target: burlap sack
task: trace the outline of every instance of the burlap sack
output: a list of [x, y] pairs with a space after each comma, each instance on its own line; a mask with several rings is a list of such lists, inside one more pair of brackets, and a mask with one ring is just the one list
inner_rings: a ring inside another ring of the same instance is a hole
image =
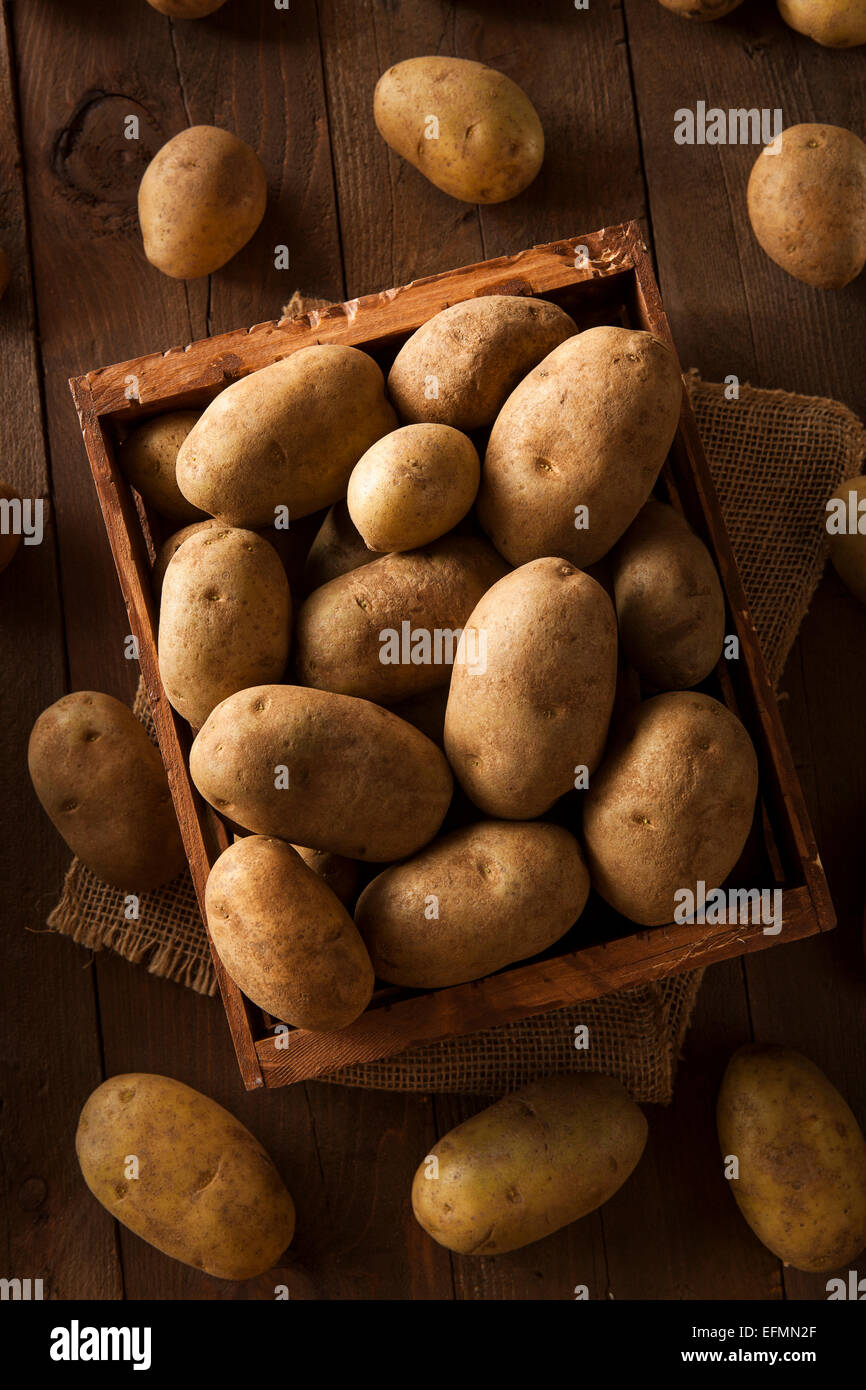
[[[838, 402], [740, 386], [739, 399], [727, 400], [724, 387], [703, 381], [692, 371], [686, 381], [772, 681], [776, 683], [826, 562], [824, 502], [840, 481], [861, 471], [866, 453], [866, 431], [854, 415]], [[631, 989], [520, 1022], [412, 1050], [393, 1058], [347, 1068], [323, 1080], [382, 1089], [497, 1095], [547, 1073], [590, 1067], [619, 1077], [637, 1101], [669, 1103], [677, 1063], [703, 972], [693, 972]], [[125, 920], [123, 894], [99, 882], [74, 859], [59, 903], [47, 920], [50, 927], [93, 949], [108, 947], [152, 972], [209, 995], [217, 989], [204, 930], [189, 876], [141, 899], [138, 920]], [[592, 1044], [589, 1052], [575, 1049], [574, 1027], [587, 1024]], [[154, 737], [142, 685], [134, 709]], [[290, 312], [310, 306], [292, 302]]]

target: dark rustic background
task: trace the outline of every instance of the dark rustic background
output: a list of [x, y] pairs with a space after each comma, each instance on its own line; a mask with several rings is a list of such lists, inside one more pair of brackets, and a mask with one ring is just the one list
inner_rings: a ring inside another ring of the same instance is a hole
[[[2, 1137], [6, 1227], [2, 1274], [44, 1278], [53, 1298], [271, 1298], [274, 1278], [228, 1286], [165, 1258], [113, 1223], [87, 1194], [73, 1155], [73, 1133], [82, 1101], [104, 1076], [134, 1069], [169, 1073], [213, 1095], [252, 1127], [275, 1157], [298, 1203], [298, 1231], [283, 1277], [295, 1299], [570, 1299], [579, 1283], [595, 1298], [823, 1298], [825, 1279], [783, 1270], [740, 1220], [721, 1174], [713, 1126], [714, 1096], [727, 1055], [749, 1036], [799, 1046], [827, 1071], [866, 1121], [865, 986], [860, 934], [866, 885], [866, 613], [828, 573], [781, 681], [783, 711], [841, 920], [831, 937], [773, 949], [708, 972], [671, 1110], [652, 1112], [649, 1150], [632, 1180], [602, 1211], [524, 1251], [496, 1259], [452, 1259], [416, 1227], [407, 1200], [412, 1172], [437, 1136], [473, 1110], [472, 1100], [407, 1098], [314, 1085], [243, 1095], [221, 1007], [106, 954], [93, 961], [67, 941], [38, 932], [59, 888], [68, 855], [32, 796], [26, 775], [25, 742], [36, 714], [68, 689], [97, 688], [131, 700], [138, 672], [121, 654], [126, 626], [66, 379], [98, 365], [275, 317], [293, 288], [337, 300], [635, 216], [643, 218], [682, 361], [708, 376], [837, 397], [862, 414], [866, 399], [865, 276], [842, 292], [817, 292], [788, 278], [765, 258], [748, 231], [744, 193], [754, 149], [675, 146], [672, 115], [678, 106], [781, 107], [786, 125], [815, 119], [860, 128], [866, 49], [833, 53], [786, 29], [769, 0], [748, 0], [726, 21], [701, 27], [676, 18], [652, 0], [595, 1], [582, 13], [568, 0], [479, 0], [459, 5], [427, 0], [294, 0], [286, 13], [267, 0], [231, 0], [208, 21], [171, 23], [140, 0], [10, 0], [0, 41], [0, 239], [12, 262], [12, 284], [0, 309], [0, 472], [27, 494], [53, 497], [53, 527], [42, 547], [23, 548], [0, 581], [2, 688], [4, 1013]], [[372, 89], [379, 73], [396, 60], [432, 52], [480, 59], [509, 73], [537, 104], [549, 153], [538, 181], [514, 202], [481, 210], [451, 201], [387, 151], [372, 124]], [[270, 211], [251, 245], [209, 282], [172, 283], [144, 262], [135, 212], [138, 181], [157, 147], [190, 122], [232, 128], [258, 151], [270, 176]], [[290, 245], [291, 271], [274, 270], [272, 246]], [[124, 117], [139, 115], [141, 140], [124, 139]]]

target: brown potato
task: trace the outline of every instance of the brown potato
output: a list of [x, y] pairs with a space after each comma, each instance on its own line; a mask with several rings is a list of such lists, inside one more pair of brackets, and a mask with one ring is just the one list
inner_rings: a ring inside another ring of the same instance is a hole
[[304, 573], [304, 589], [308, 593], [338, 577], [380, 557], [366, 547], [349, 515], [346, 499], [342, 499], [331, 507], [313, 541], [307, 557]]
[[209, 517], [203, 520], [183, 528], [169, 536], [162, 544], [157, 552], [151, 575], [151, 584], [156, 600], [160, 600], [166, 571], [169, 563], [184, 541], [200, 532], [215, 529], [225, 529], [225, 523], [218, 519]]
[[866, 476], [858, 476], [841, 483], [827, 503], [827, 524], [830, 558], [838, 574], [848, 588], [862, 603], [866, 604]]
[[291, 846], [280, 840], [252, 835], [237, 840], [220, 855], [210, 871], [206, 887], [207, 924], [218, 954], [230, 977], [251, 1000], [279, 1020], [300, 1028], [326, 1032], [346, 1027], [366, 1009], [372, 995], [374, 976], [370, 959], [351, 917], [332, 891]]
[[473, 443], [461, 432], [443, 424], [416, 424], [394, 431], [375, 443], [356, 464], [348, 483], [347, 503], [349, 514], [365, 545], [372, 551], [383, 553], [412, 550], [432, 542], [454, 528], [471, 509], [480, 481], [480, 461]]
[[204, 513], [190, 504], [179, 490], [176, 477], [177, 456], [181, 445], [201, 414], [197, 411], [177, 411], [154, 417], [135, 427], [117, 449], [117, 461], [124, 474], [146, 502], [171, 521], [190, 525], [203, 519]]
[[846, 48], [866, 43], [866, 0], [777, 0], [777, 7], [782, 18], [789, 26], [824, 46], [836, 48]]
[[526, 374], [555, 348], [578, 331], [573, 319], [555, 304], [536, 298], [510, 295], [485, 295], [449, 306], [420, 326], [399, 351], [388, 376], [388, 393], [403, 423], [436, 422], [465, 431], [491, 426], [506, 399]]
[[452, 671], [444, 734], [447, 757], [465, 792], [489, 816], [527, 821], [545, 813], [557, 799], [574, 787], [579, 766], [593, 772], [603, 753], [616, 685], [617, 661], [616, 621], [610, 599], [596, 582], [563, 560], [545, 557], [509, 573], [484, 595], [466, 623], [462, 652]]
[[83, 690], [63, 697], [39, 716], [31, 733], [28, 751], [29, 773], [41, 804], [74, 854], [102, 881], [131, 893], [149, 891], [177, 877], [186, 862], [165, 771], [159, 753], [130, 709], [111, 696]]

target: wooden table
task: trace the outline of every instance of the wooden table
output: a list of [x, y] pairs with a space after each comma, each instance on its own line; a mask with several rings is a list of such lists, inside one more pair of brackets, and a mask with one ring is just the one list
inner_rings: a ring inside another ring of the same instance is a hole
[[[43, 546], [23, 548], [0, 581], [2, 666], [4, 1020], [3, 1153], [7, 1232], [3, 1274], [44, 1278], [53, 1298], [272, 1298], [274, 1278], [227, 1286], [169, 1260], [116, 1226], [86, 1193], [72, 1150], [79, 1106], [104, 1076], [134, 1069], [169, 1073], [213, 1095], [252, 1127], [275, 1157], [298, 1203], [298, 1231], [283, 1278], [295, 1299], [570, 1299], [579, 1283], [595, 1298], [823, 1298], [825, 1280], [783, 1270], [740, 1220], [722, 1177], [712, 1121], [716, 1088], [728, 1054], [750, 1036], [800, 1047], [825, 1069], [866, 1120], [864, 964], [859, 933], [866, 893], [866, 611], [828, 574], [807, 618], [781, 684], [784, 714], [841, 920], [831, 937], [777, 948], [708, 973], [671, 1108], [652, 1112], [649, 1149], [636, 1174], [603, 1211], [524, 1251], [496, 1259], [452, 1259], [416, 1227], [407, 1202], [411, 1174], [436, 1137], [474, 1109], [472, 1100], [404, 1097], [314, 1084], [265, 1094], [243, 1094], [220, 1006], [104, 953], [96, 959], [40, 928], [61, 884], [67, 853], [31, 794], [25, 767], [26, 736], [38, 712], [68, 689], [97, 688], [131, 700], [138, 671], [122, 655], [126, 625], [67, 386], [74, 372], [276, 316], [294, 288], [334, 300], [639, 215], [644, 221], [682, 361], [716, 380], [731, 372], [756, 384], [836, 397], [864, 412], [866, 276], [842, 292], [818, 293], [784, 276], [760, 252], [747, 227], [744, 192], [754, 148], [675, 146], [674, 111], [680, 106], [781, 107], [785, 125], [818, 119], [858, 128], [865, 51], [828, 52], [786, 29], [767, 0], [749, 0], [727, 21], [702, 27], [677, 19], [650, 0], [576, 8], [567, 0], [480, 0], [460, 5], [428, 0], [293, 0], [288, 12], [265, 0], [231, 0], [207, 22], [171, 23], [140, 0], [10, 0], [0, 41], [0, 237], [13, 265], [13, 283], [0, 309], [0, 472], [29, 496], [52, 496], [52, 526]], [[371, 120], [374, 79], [390, 62], [428, 52], [479, 58], [510, 73], [537, 103], [549, 144], [542, 175], [521, 199], [481, 210], [449, 200], [386, 150]], [[191, 122], [231, 127], [258, 150], [271, 178], [266, 223], [248, 247], [211, 281], [173, 283], [145, 264], [134, 210], [140, 175], [159, 144]], [[273, 246], [290, 246], [291, 270], [274, 269]], [[138, 116], [139, 139], [126, 140], [127, 116]]]

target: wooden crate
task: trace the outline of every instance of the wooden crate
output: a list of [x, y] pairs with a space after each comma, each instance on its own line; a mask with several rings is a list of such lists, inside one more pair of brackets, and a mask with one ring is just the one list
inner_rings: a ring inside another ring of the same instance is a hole
[[[717, 693], [740, 715], [755, 742], [760, 764], [759, 808], [746, 854], [764, 876], [747, 882], [783, 889], [784, 926], [779, 936], [764, 935], [761, 925], [672, 925], [642, 931], [593, 899], [572, 933], [541, 958], [472, 983], [425, 993], [392, 988], [377, 991], [366, 1013], [350, 1027], [337, 1032], [277, 1031], [227, 976], [214, 952], [216, 973], [245, 1087], [283, 1085], [578, 1002], [615, 990], [830, 929], [835, 917], [803, 798], [755, 634], [688, 399], [684, 392], [680, 426], [657, 490], [679, 506], [711, 549], [726, 591], [729, 632], [739, 636], [740, 659], [720, 664]], [[401, 343], [430, 316], [456, 302], [489, 293], [526, 294], [548, 298], [568, 310], [582, 328], [607, 321], [648, 329], [674, 346], [639, 227], [634, 222], [480, 263], [290, 320], [271, 322], [89, 372], [70, 382], [143, 673], [196, 891], [202, 908], [209, 867], [228, 842], [227, 830], [197, 794], [188, 774], [190, 731], [164, 698], [157, 660], [157, 622], [149, 577], [160, 527], [124, 479], [114, 460], [117, 429], [147, 415], [205, 404], [230, 383], [313, 343], [340, 343], [365, 348], [386, 368]]]

